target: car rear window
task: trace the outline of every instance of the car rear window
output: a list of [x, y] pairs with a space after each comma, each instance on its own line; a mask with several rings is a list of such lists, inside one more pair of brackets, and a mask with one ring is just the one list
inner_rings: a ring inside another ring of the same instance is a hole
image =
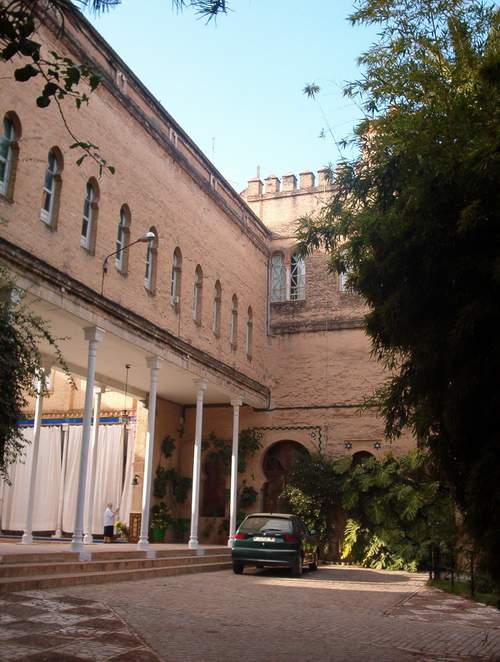
[[278, 531], [286, 533], [292, 533], [293, 531], [292, 520], [283, 518], [273, 517], [267, 517], [258, 516], [247, 518], [242, 524], [239, 531], [249, 533], [258, 533], [270, 530]]

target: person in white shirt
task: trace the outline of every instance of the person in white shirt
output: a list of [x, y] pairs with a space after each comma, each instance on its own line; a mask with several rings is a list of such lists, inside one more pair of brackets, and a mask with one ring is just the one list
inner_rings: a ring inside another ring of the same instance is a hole
[[104, 543], [110, 543], [113, 541], [114, 533], [114, 518], [118, 511], [118, 509], [113, 510], [113, 505], [110, 501], [106, 506], [104, 513], [104, 534]]

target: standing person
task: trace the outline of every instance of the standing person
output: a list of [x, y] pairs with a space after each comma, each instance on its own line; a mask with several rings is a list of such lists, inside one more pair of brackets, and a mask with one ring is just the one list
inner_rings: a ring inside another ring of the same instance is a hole
[[113, 505], [110, 501], [106, 506], [104, 513], [104, 529], [103, 533], [104, 537], [104, 543], [110, 543], [113, 541], [114, 533], [114, 518], [118, 511], [118, 508], [113, 511]]

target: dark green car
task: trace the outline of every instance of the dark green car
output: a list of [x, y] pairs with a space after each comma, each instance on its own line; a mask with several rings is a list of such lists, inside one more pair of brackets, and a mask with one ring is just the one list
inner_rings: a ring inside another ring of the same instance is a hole
[[304, 566], [308, 566], [310, 570], [317, 570], [319, 556], [317, 539], [308, 529], [302, 520], [295, 515], [267, 513], [259, 513], [248, 515], [237, 530], [232, 550], [233, 572], [240, 575], [247, 564], [260, 568], [266, 566], [291, 567], [293, 576], [300, 577]]

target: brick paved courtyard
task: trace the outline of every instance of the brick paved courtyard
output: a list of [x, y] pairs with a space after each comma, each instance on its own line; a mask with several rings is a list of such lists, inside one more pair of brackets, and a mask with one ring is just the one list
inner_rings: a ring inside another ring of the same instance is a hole
[[0, 660], [34, 660], [50, 662], [87, 660], [144, 661], [208, 661], [241, 660], [275, 662], [295, 660], [363, 660], [404, 662], [408, 660], [500, 660], [500, 611], [424, 587], [426, 576], [333, 566], [293, 579], [286, 571], [248, 570], [241, 577], [227, 571], [210, 574], [177, 576], [134, 582], [49, 590], [0, 596]]

